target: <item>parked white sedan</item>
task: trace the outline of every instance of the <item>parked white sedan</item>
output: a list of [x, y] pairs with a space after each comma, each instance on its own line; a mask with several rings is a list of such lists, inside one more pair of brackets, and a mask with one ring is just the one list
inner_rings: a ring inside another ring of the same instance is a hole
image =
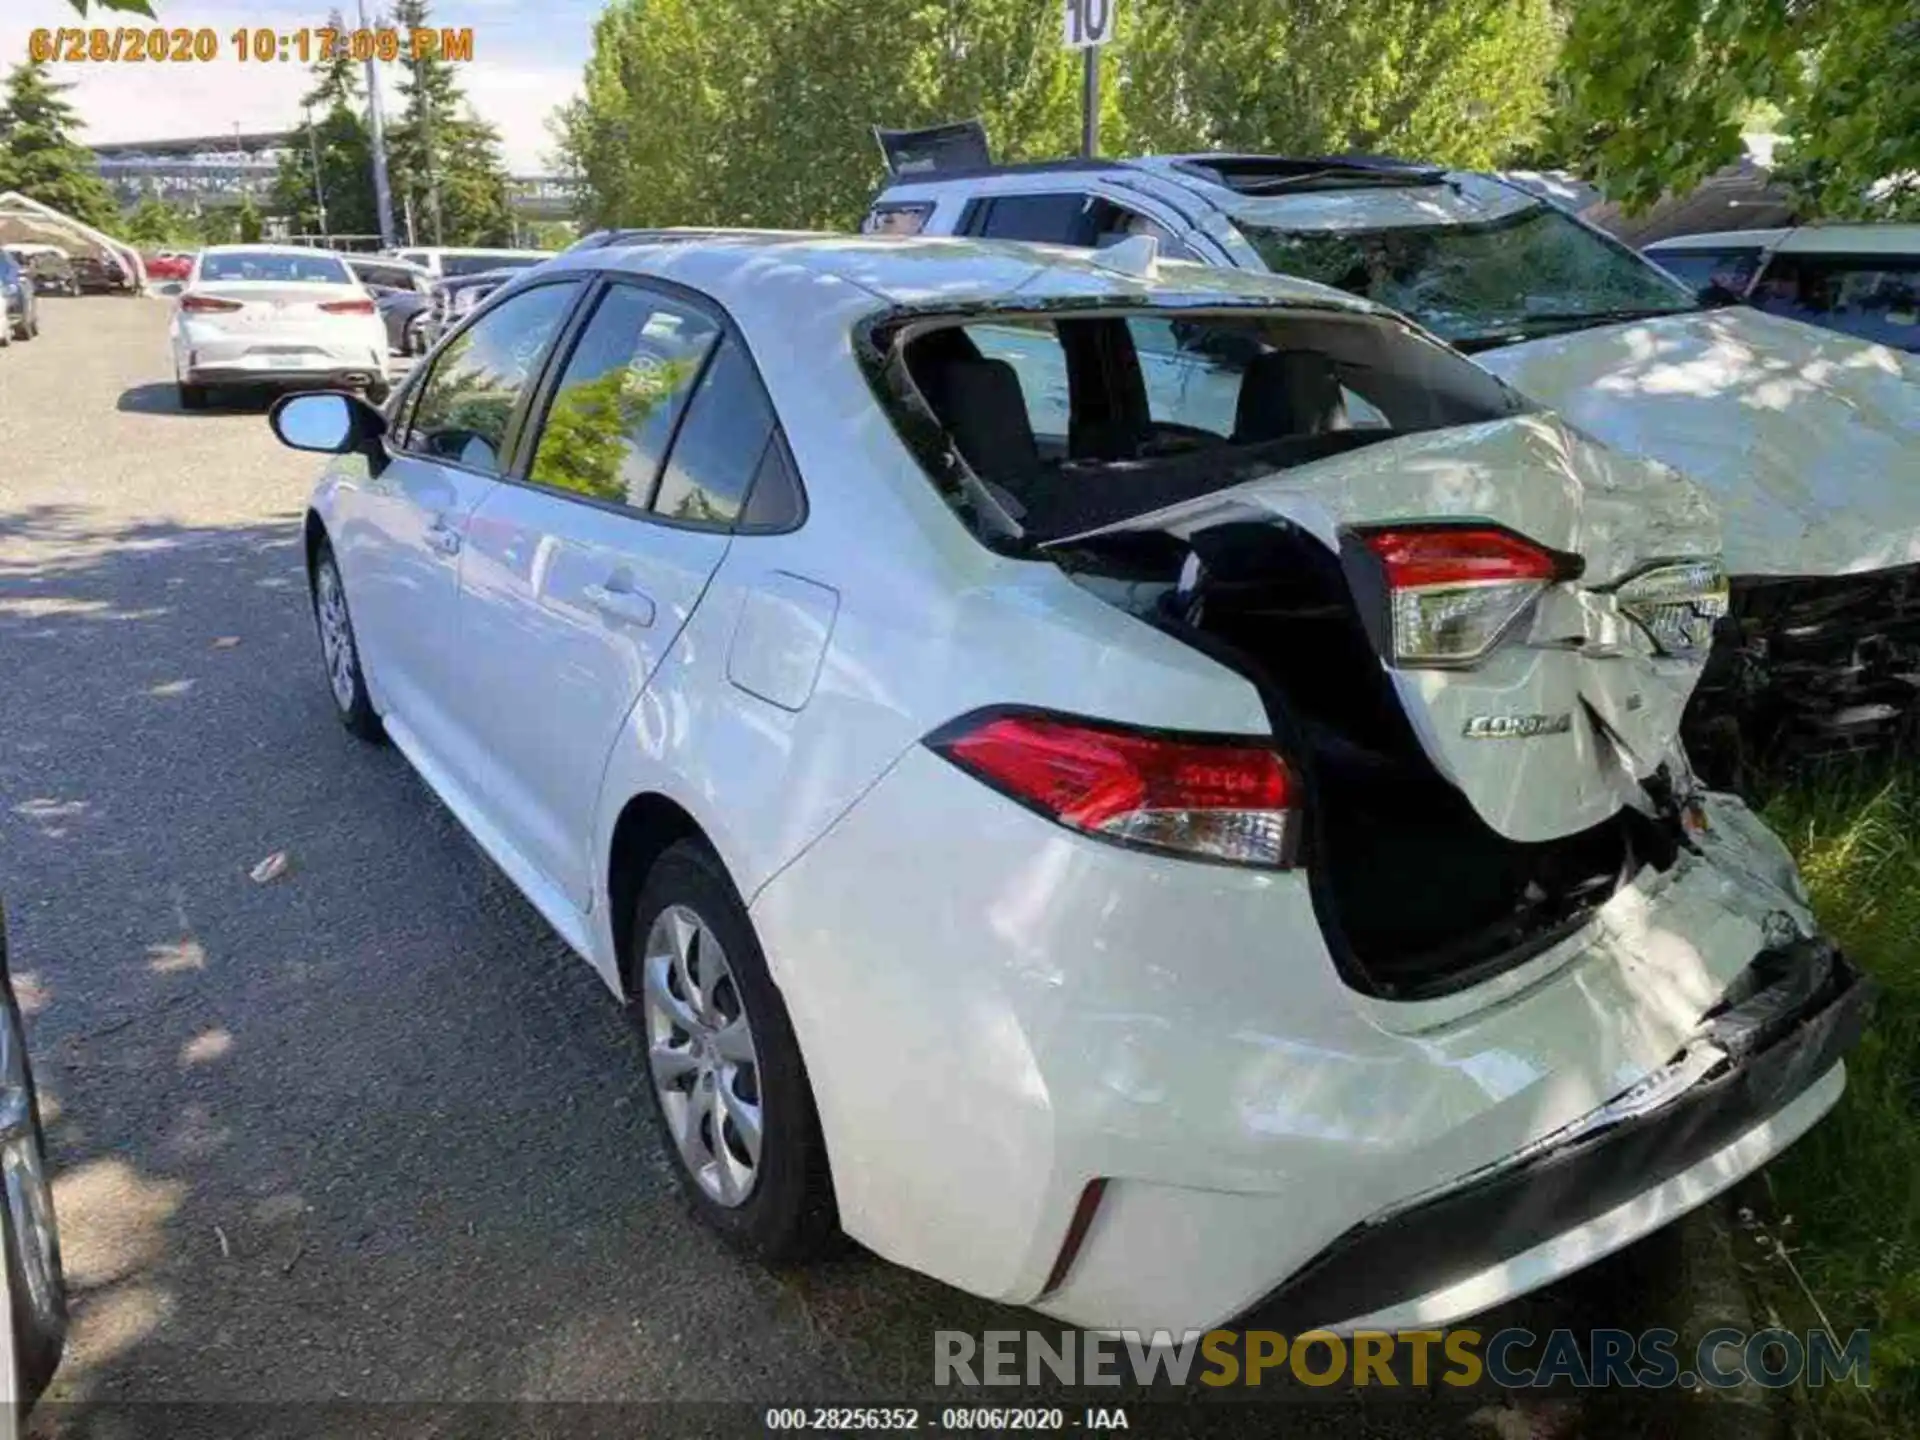
[[[315, 612], [335, 705], [356, 735], [391, 738], [500, 865], [627, 1005], [644, 1038], [662, 1130], [698, 1214], [753, 1254], [801, 1256], [840, 1227], [879, 1253], [971, 1290], [1100, 1327], [1204, 1327], [1268, 1298], [1288, 1325], [1443, 1323], [1584, 1265], [1709, 1198], [1802, 1134], [1838, 1098], [1864, 986], [1814, 926], [1786, 851], [1736, 799], [1695, 788], [1675, 735], [1726, 593], [1710, 509], [1673, 471], [1600, 448], [1378, 307], [1308, 283], [1153, 261], [1135, 245], [1098, 255], [984, 242], [708, 236], [576, 252], [502, 290], [436, 350], [386, 416], [343, 395], [283, 399], [272, 421], [287, 444], [334, 454], [305, 519]], [[1199, 375], [1147, 384], [1141, 351], [1177, 341]]]
[[330, 386], [360, 390], [377, 405], [388, 393], [387, 342], [372, 298], [338, 255], [299, 247], [241, 245], [209, 247], [200, 252], [177, 298], [170, 329], [174, 375], [182, 408], [203, 409], [214, 386], [299, 388]]

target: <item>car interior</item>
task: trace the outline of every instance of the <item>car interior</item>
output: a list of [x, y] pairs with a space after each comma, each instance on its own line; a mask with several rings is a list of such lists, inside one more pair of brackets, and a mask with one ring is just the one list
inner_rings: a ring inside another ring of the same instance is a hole
[[903, 352], [906, 373], [953, 446], [1024, 539], [1038, 544], [1208, 493], [1239, 481], [1410, 433], [1513, 414], [1523, 406], [1506, 390], [1424, 342], [1366, 318], [1109, 314], [1050, 318], [1016, 317], [931, 326], [906, 336]]

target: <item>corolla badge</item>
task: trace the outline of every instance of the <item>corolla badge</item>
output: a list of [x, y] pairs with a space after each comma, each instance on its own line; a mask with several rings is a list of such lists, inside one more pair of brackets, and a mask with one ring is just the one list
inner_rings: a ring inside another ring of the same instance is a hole
[[1468, 717], [1463, 732], [1466, 738], [1499, 740], [1528, 738], [1566, 733], [1571, 730], [1572, 718], [1570, 711], [1556, 714], [1479, 715]]

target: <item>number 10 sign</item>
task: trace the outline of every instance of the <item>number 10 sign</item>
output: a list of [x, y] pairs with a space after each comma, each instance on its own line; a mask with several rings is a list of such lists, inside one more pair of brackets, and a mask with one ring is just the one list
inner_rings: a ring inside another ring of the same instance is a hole
[[1071, 49], [1085, 49], [1106, 44], [1113, 38], [1118, 0], [1064, 0], [1064, 46]]

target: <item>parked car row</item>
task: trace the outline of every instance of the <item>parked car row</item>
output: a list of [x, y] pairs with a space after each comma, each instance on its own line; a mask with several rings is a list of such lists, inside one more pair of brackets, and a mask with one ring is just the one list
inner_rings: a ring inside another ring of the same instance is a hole
[[657, 1123], [694, 1211], [748, 1254], [798, 1259], [844, 1231], [882, 1255], [976, 1292], [1096, 1327], [1202, 1329], [1262, 1302], [1289, 1327], [1441, 1325], [1585, 1265], [1716, 1194], [1795, 1140], [1837, 1100], [1869, 990], [1817, 925], [1788, 853], [1736, 796], [1702, 787], [1688, 758], [1690, 713], [1724, 646], [1729, 543], [1751, 574], [1778, 574], [1761, 536], [1834, 574], [1859, 568], [1867, 535], [1830, 510], [1841, 489], [1876, 501], [1882, 567], [1920, 524], [1873, 487], [1912, 480], [1914, 383], [1885, 352], [1736, 308], [1710, 310], [1648, 261], [1486, 177], [1395, 164], [1210, 157], [969, 170], [891, 186], [862, 237], [687, 230], [605, 233], [497, 285], [442, 335], [383, 411], [344, 394], [282, 399], [270, 419], [284, 443], [329, 455], [303, 524], [319, 650], [340, 721], [364, 740], [390, 739], [630, 1013], [643, 1038]]

